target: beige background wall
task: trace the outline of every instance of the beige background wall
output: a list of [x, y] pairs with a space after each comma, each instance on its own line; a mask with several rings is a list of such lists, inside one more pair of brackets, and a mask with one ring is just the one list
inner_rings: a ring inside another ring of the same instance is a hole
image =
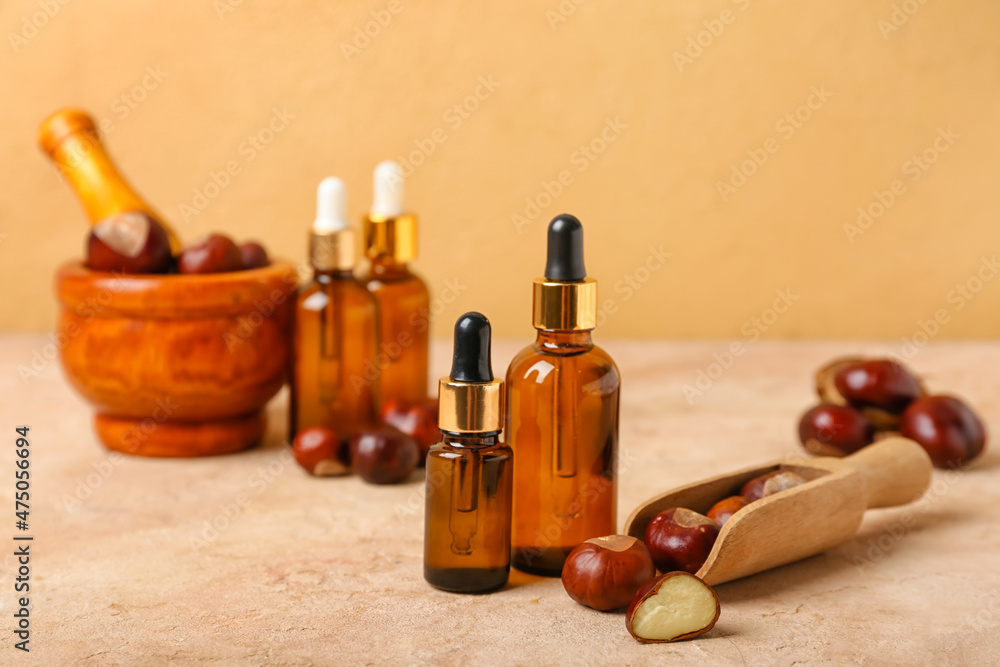
[[[370, 169], [383, 158], [403, 156], [414, 164], [407, 199], [423, 220], [420, 270], [444, 302], [435, 329], [442, 336], [460, 312], [480, 308], [503, 335], [529, 336], [530, 281], [543, 270], [545, 222], [563, 210], [577, 214], [587, 227], [587, 267], [612, 302], [601, 335], [621, 337], [912, 337], [937, 316], [939, 337], [993, 337], [1000, 332], [1000, 283], [992, 259], [999, 248], [1000, 4], [989, 0], [907, 0], [632, 2], [531, 0], [485, 3], [380, 1], [355, 3], [204, 0], [200, 2], [9, 0], [1, 5], [0, 129], [0, 328], [46, 330], [53, 322], [52, 274], [58, 263], [81, 252], [85, 229], [78, 205], [34, 145], [35, 128], [44, 115], [63, 105], [84, 106], [106, 122], [108, 147], [137, 187], [190, 239], [213, 229], [265, 240], [275, 254], [301, 260], [318, 180], [332, 174], [347, 179], [352, 217], [359, 218], [371, 200]], [[228, 162], [236, 160], [240, 171], [208, 201], [196, 198]], [[271, 123], [275, 108], [289, 118], [260, 151], [244, 143]], [[882, 213], [875, 193], [896, 189]], [[780, 290], [792, 306], [770, 312]], [[662, 266], [650, 259], [651, 248], [671, 255]], [[855, 230], [861, 206], [876, 215]], [[743, 166], [749, 177], [733, 177], [733, 166], [757, 157]], [[445, 285], [459, 284], [457, 300]]]

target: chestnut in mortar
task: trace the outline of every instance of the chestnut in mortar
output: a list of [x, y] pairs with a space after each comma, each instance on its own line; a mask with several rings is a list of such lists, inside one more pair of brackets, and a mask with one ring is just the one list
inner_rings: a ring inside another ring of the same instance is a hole
[[661, 572], [680, 570], [692, 573], [697, 572], [704, 563], [711, 551], [719, 532], [719, 526], [714, 520], [686, 508], [670, 508], [656, 515], [649, 523], [644, 534], [644, 542], [651, 555], [656, 568]]
[[713, 589], [697, 577], [686, 572], [668, 572], [650, 581], [638, 590], [626, 613], [627, 628], [633, 638], [642, 643], [659, 643], [694, 638], [711, 630], [718, 620], [721, 610], [718, 598]]
[[750, 480], [742, 487], [740, 495], [750, 502], [790, 489], [805, 483], [805, 479], [798, 474], [790, 471], [777, 470]]
[[576, 546], [567, 557], [562, 570], [562, 581], [567, 594], [577, 603], [602, 611], [627, 607], [633, 599], [640, 586], [655, 577], [656, 572], [650, 553], [641, 541], [634, 537], [623, 535], [612, 535], [590, 539]]
[[243, 269], [243, 258], [241, 252], [232, 239], [224, 234], [211, 234], [199, 241], [183, 249], [178, 258], [178, 271], [182, 274], [203, 274], [236, 271]]
[[897, 362], [886, 359], [872, 359], [848, 364], [840, 368], [833, 377], [836, 390], [853, 406], [879, 408], [898, 415], [914, 400], [923, 395], [923, 390], [917, 378], [907, 369]]
[[936, 467], [943, 468], [954, 468], [965, 464], [981, 454], [986, 444], [986, 431], [982, 422], [969, 406], [956, 397], [945, 395], [935, 395], [918, 399], [911, 403], [903, 414], [900, 427], [900, 434], [915, 441], [925, 449]]
[[348, 474], [350, 470], [347, 460], [347, 453], [344, 440], [330, 428], [323, 426], [317, 426], [302, 430], [296, 436], [292, 445], [293, 456], [298, 464], [309, 473], [316, 476], [339, 476]]
[[853, 407], [828, 404], [821, 404], [809, 410], [801, 417], [798, 428], [799, 438], [804, 447], [813, 454], [831, 456], [846, 456], [874, 442], [875, 428], [863, 414]]
[[367, 482], [377, 484], [390, 484], [404, 482], [416, 468], [420, 455], [420, 447], [414, 438], [389, 425], [382, 425], [360, 429], [350, 440], [349, 445], [351, 466], [356, 473]]
[[86, 253], [86, 266], [92, 270], [136, 274], [166, 273], [171, 265], [171, 249], [168, 235], [159, 222], [142, 212], [131, 211], [109, 217], [94, 226], [88, 235]]
[[262, 268], [270, 265], [270, 260], [266, 250], [260, 243], [253, 241], [249, 241], [241, 244], [239, 247], [242, 259], [242, 265], [244, 269], [249, 269]]

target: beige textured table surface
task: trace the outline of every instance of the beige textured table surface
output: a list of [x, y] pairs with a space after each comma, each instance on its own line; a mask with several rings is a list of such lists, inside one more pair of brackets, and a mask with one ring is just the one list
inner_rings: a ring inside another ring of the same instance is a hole
[[[271, 402], [269, 435], [263, 447], [243, 454], [200, 460], [159, 460], [109, 457], [92, 436], [90, 409], [66, 386], [56, 363], [44, 363], [46, 337], [8, 336], [0, 338], [0, 396], [9, 446], [0, 461], [0, 493], [8, 512], [0, 540], [12, 546], [14, 426], [29, 423], [32, 445], [32, 631], [30, 656], [13, 649], [14, 557], [4, 557], [0, 601], [0, 663], [53, 665], [222, 664], [246, 665], [701, 664], [791, 665], [796, 664], [1000, 664], [1000, 447], [995, 443], [967, 472], [937, 473], [927, 498], [907, 508], [869, 512], [858, 538], [825, 554], [717, 588], [723, 611], [715, 630], [698, 640], [668, 645], [639, 645], [627, 635], [622, 614], [593, 612], [570, 601], [559, 581], [513, 573], [508, 588], [490, 595], [463, 596], [434, 591], [422, 580], [422, 479], [391, 488], [370, 486], [355, 478], [312, 479], [299, 470], [283, 447], [285, 396]], [[735, 468], [800, 452], [793, 434], [798, 415], [812, 403], [811, 371], [836, 354], [894, 352], [888, 344], [753, 342], [692, 405], [682, 393], [729, 343], [640, 343], [613, 341], [606, 344], [622, 371], [620, 524], [637, 502], [671, 487]], [[933, 388], [959, 393], [979, 409], [994, 434], [1000, 431], [1000, 344], [952, 343], [926, 346], [911, 361]], [[501, 371], [518, 345], [496, 344], [493, 365]], [[443, 372], [449, 348], [438, 342], [433, 353], [435, 377]], [[30, 366], [35, 352], [40, 374], [22, 381], [17, 365]]]

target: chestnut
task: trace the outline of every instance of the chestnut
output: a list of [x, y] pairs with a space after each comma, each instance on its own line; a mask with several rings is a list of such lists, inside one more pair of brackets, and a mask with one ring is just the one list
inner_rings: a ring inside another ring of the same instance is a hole
[[923, 390], [917, 378], [907, 369], [895, 361], [884, 359], [872, 359], [847, 364], [838, 369], [833, 379], [836, 389], [847, 402], [854, 406], [879, 408], [894, 414], [899, 414], [914, 400], [923, 395]]
[[986, 443], [986, 434], [984, 425], [971, 408], [958, 398], [946, 395], [935, 395], [921, 398], [912, 402], [901, 417], [900, 434], [915, 441], [925, 449], [936, 467], [951, 468], [962, 466], [982, 453]]
[[91, 270], [137, 274], [166, 273], [170, 267], [172, 258], [169, 237], [166, 231], [159, 222], [142, 212], [132, 211], [109, 217], [94, 226], [88, 235], [86, 253], [86, 264]]
[[348, 474], [350, 470], [347, 461], [347, 455], [344, 441], [330, 428], [323, 426], [317, 426], [302, 430], [296, 436], [292, 445], [293, 455], [297, 463], [309, 473], [318, 476], [339, 476]]
[[178, 271], [182, 274], [203, 274], [236, 271], [243, 269], [243, 260], [241, 252], [231, 238], [222, 234], [211, 234], [199, 241], [183, 249], [178, 258]]
[[728, 521], [731, 516], [750, 503], [748, 500], [741, 496], [731, 496], [717, 502], [708, 512], [706, 516], [719, 524], [720, 528]]
[[740, 495], [750, 502], [796, 487], [807, 482], [803, 477], [796, 473], [784, 470], [777, 470], [770, 473], [760, 476], [749, 481], [742, 487]]
[[390, 484], [405, 481], [416, 467], [420, 454], [419, 445], [414, 438], [389, 425], [382, 425], [360, 429], [350, 440], [349, 447], [351, 466], [356, 473], [367, 482], [377, 484]]
[[681, 570], [692, 573], [697, 572], [704, 563], [711, 551], [719, 532], [719, 525], [712, 519], [686, 508], [670, 508], [656, 515], [648, 524], [644, 534], [644, 542], [651, 555], [656, 568], [662, 572]]
[[602, 611], [627, 607], [633, 599], [638, 588], [655, 576], [656, 572], [650, 553], [641, 541], [634, 537], [623, 535], [612, 535], [590, 539], [576, 546], [567, 557], [562, 570], [562, 581], [567, 594], [577, 603]]
[[420, 466], [424, 465], [427, 454], [432, 445], [441, 441], [442, 436], [438, 426], [438, 402], [436, 398], [427, 398], [422, 401], [411, 403], [407, 403], [397, 399], [392, 399], [386, 402], [381, 409], [381, 417], [384, 422], [415, 438], [420, 446], [421, 451]]
[[259, 242], [249, 241], [241, 244], [239, 248], [242, 260], [242, 268], [249, 269], [267, 267], [270, 263], [269, 257], [265, 248]]
[[705, 633], [712, 629], [718, 620], [721, 610], [718, 598], [713, 589], [697, 577], [686, 572], [668, 572], [650, 581], [638, 590], [626, 613], [627, 628], [632, 637], [641, 643], [661, 643], [693, 638]]
[[828, 404], [821, 404], [809, 410], [801, 416], [798, 429], [800, 441], [807, 450], [814, 454], [830, 456], [843, 456], [857, 451], [873, 442], [875, 434], [875, 428], [863, 414], [853, 407]]

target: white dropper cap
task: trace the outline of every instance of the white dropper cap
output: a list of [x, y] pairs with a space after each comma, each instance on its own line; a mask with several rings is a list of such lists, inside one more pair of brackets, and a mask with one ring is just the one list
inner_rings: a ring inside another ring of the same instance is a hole
[[317, 216], [313, 224], [313, 231], [318, 234], [326, 234], [336, 232], [348, 228], [346, 209], [346, 189], [343, 182], [339, 178], [329, 177], [322, 180], [317, 189]]
[[404, 213], [403, 199], [404, 191], [404, 180], [399, 165], [392, 161], [384, 161], [377, 165], [374, 171], [373, 203], [371, 209], [371, 216], [378, 218], [389, 218], [398, 216]]

